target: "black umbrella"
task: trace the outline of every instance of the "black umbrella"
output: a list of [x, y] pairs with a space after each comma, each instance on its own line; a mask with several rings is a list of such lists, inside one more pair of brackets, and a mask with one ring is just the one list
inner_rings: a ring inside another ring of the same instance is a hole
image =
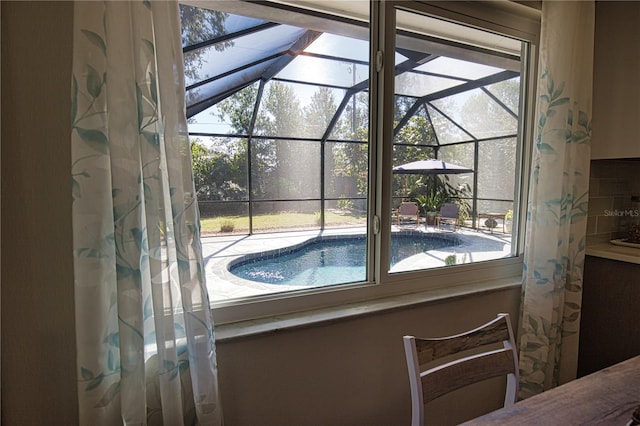
[[450, 174], [472, 173], [473, 170], [465, 167], [449, 163], [435, 159], [427, 159], [423, 160], [420, 160], [397, 166], [393, 168], [393, 173], [398, 174], [412, 174], [427, 175]]

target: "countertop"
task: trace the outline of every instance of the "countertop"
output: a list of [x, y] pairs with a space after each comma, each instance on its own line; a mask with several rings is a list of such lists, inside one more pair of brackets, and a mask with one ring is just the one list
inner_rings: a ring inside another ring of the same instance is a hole
[[631, 263], [640, 264], [640, 249], [638, 248], [619, 246], [608, 243], [597, 243], [599, 244], [588, 245], [586, 248], [586, 255], [604, 258]]

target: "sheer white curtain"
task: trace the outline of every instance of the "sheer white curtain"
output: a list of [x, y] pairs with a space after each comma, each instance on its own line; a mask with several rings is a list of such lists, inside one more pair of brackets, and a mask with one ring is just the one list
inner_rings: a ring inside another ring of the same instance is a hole
[[72, 161], [74, 253], [79, 407], [82, 424], [162, 424], [221, 424], [213, 325], [206, 291], [199, 235], [199, 221], [191, 169], [190, 151], [186, 125], [179, 14], [177, 3], [149, 1], [119, 2], [75, 2], [72, 91]]
[[537, 104], [538, 126], [535, 140], [527, 221], [520, 343], [520, 397], [525, 398], [576, 377], [578, 338], [581, 305], [589, 178], [594, 26], [594, 3], [590, 1], [546, 1], [543, 3]]

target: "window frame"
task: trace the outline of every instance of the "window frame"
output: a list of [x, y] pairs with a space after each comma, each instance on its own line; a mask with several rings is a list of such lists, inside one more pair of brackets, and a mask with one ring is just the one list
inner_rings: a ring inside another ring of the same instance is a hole
[[[539, 14], [525, 6], [514, 4], [497, 6], [495, 2], [412, 2], [389, 0], [370, 2], [369, 29], [370, 56], [369, 155], [370, 172], [369, 182], [367, 244], [367, 263], [367, 282], [314, 288], [305, 291], [277, 293], [247, 298], [216, 302], [212, 304], [213, 319], [220, 324], [297, 312], [322, 309], [345, 310], [357, 303], [421, 292], [437, 292], [445, 295], [454, 287], [467, 286], [485, 288], [487, 283], [519, 282], [522, 276], [524, 227], [524, 214], [517, 214], [526, 211], [534, 123], [533, 116], [537, 51], [539, 36]], [[517, 166], [521, 168], [514, 201], [518, 206], [515, 212], [512, 242], [516, 255], [508, 258], [462, 265], [392, 274], [388, 272], [391, 231], [391, 191], [393, 132], [394, 66], [384, 67], [378, 72], [375, 65], [382, 51], [382, 64], [394, 62], [396, 28], [395, 9], [419, 13], [520, 39], [526, 42], [521, 61], [521, 85], [526, 85], [527, 91], [520, 101], [521, 118], [518, 125], [518, 151]], [[297, 1], [295, 7], [283, 3], [264, 2], [259, 8], [274, 7], [331, 20], [338, 17], [317, 10], [301, 9]], [[201, 7], [212, 7], [198, 1], [184, 1], [185, 4]]]

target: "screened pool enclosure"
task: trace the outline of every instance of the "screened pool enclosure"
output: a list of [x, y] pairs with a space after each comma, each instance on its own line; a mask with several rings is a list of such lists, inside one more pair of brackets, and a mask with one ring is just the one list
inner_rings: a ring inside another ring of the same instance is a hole
[[[368, 201], [376, 178], [371, 176], [372, 144], [392, 143], [392, 167], [432, 157], [471, 170], [460, 174], [386, 174], [393, 179], [381, 183], [391, 194], [390, 214], [403, 201], [415, 201], [420, 207], [422, 221], [445, 202], [461, 205], [461, 226], [470, 228], [485, 227], [485, 214], [503, 215], [514, 208], [519, 176], [519, 118], [522, 43], [472, 28], [461, 30], [453, 24], [443, 33], [435, 34], [437, 20], [399, 10], [395, 34], [393, 141], [371, 141], [369, 129], [378, 122], [370, 116], [370, 69], [369, 24], [361, 20], [324, 15], [318, 12], [305, 16], [282, 4], [270, 9], [266, 6], [216, 10], [181, 5], [187, 110], [195, 176], [202, 218], [220, 218], [219, 230], [246, 234], [297, 229], [321, 229], [367, 225]], [[225, 7], [226, 2], [212, 2], [212, 7]]]

